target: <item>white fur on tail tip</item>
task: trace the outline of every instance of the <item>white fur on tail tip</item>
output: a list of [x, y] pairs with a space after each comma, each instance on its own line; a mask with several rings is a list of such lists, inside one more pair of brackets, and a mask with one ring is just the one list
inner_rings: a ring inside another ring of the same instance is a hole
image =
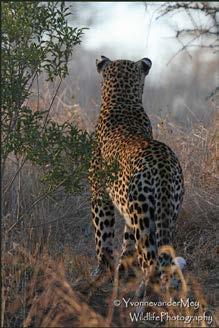
[[182, 272], [185, 268], [186, 266], [186, 260], [182, 257], [175, 257], [174, 260], [175, 264], [181, 269]]

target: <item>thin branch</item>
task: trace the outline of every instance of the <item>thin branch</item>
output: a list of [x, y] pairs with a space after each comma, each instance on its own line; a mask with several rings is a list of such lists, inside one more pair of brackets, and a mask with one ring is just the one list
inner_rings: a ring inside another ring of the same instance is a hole
[[[181, 46], [183, 47], [179, 49], [170, 59], [167, 64], [167, 67], [173, 59], [181, 52], [184, 50], [188, 50], [187, 49], [189, 45], [189, 43], [194, 42], [197, 38], [198, 37], [194, 37], [188, 44]], [[181, 43], [183, 44], [182, 41]]]
[[43, 127], [43, 129], [45, 129], [48, 119], [49, 114], [53, 104], [55, 100], [61, 85], [62, 81], [62, 79], [60, 79], [58, 86], [54, 95], [51, 102], [46, 115]]
[[53, 223], [58, 221], [62, 221], [69, 218], [69, 215], [70, 213], [72, 218], [75, 215], [80, 213], [80, 210], [84, 208], [84, 206], [87, 202], [88, 201], [84, 201], [84, 203], [83, 201], [74, 213], [70, 212], [75, 206], [74, 204], [68, 208], [62, 216], [56, 219], [51, 220], [46, 222], [41, 223], [37, 225], [32, 225], [30, 228], [30, 229], [35, 228], [37, 228], [41, 226], [45, 226], [45, 225]]
[[47, 197], [60, 187], [65, 181], [67, 179], [65, 179], [61, 181], [55, 188], [50, 191], [45, 192], [44, 194], [39, 196], [31, 205], [26, 211], [24, 214], [19, 217], [15, 223], [11, 225], [11, 227], [4, 233], [6, 234], [10, 233], [17, 225], [18, 224], [23, 220], [25, 216], [29, 214], [33, 207], [35, 206], [41, 201]]
[[20, 168], [18, 175], [18, 187], [17, 192], [16, 207], [16, 218], [17, 220], [20, 214], [20, 198], [21, 194], [20, 196], [21, 188], [21, 168], [20, 170], [21, 164], [23, 167], [23, 164], [21, 160], [21, 158], [17, 158], [18, 166], [19, 170]]
[[196, 29], [184, 29], [176, 31], [176, 36], [177, 38], [183, 34], [199, 34], [198, 36], [204, 35], [208, 35], [217, 36], [217, 32], [215, 30], [215, 32], [210, 31], [210, 27], [209, 29], [203, 29], [200, 27]]
[[38, 73], [36, 79], [37, 77], [37, 111], [39, 111], [39, 100], [40, 96], [39, 87], [39, 80]]
[[[215, 6], [210, 3], [202, 2], [168, 2], [160, 6], [160, 15], [155, 19], [159, 19], [166, 15], [171, 15], [183, 12], [185, 12], [189, 18], [194, 28], [184, 28], [176, 31], [175, 37], [179, 40], [180, 37], [191, 36], [195, 34], [197, 39], [203, 36], [209, 37], [214, 40], [216, 38], [218, 41], [218, 30], [219, 26], [217, 20], [217, 15], [219, 12], [219, 7]], [[196, 12], [202, 13], [206, 16], [210, 18], [210, 20], [207, 25], [209, 27], [201, 26], [197, 22], [194, 15], [192, 15]], [[213, 44], [217, 42], [212, 41], [210, 44], [206, 43], [205, 45], [201, 44], [199, 46], [203, 48], [216, 49], [219, 47], [219, 44]], [[182, 45], [184, 46], [177, 52], [177, 54], [182, 51], [187, 49], [187, 47], [191, 47], [192, 40], [187, 43]]]
[[7, 192], [11, 187], [17, 176], [20, 172], [24, 165], [27, 159], [25, 158], [27, 157], [24, 157], [20, 165], [19, 166], [19, 167], [16, 172], [12, 179], [8, 184], [5, 189], [4, 188], [3, 194], [7, 193]]
[[198, 10], [204, 12], [208, 15], [210, 15], [212, 16], [219, 12], [219, 7], [213, 6], [211, 4], [204, 2], [198, 2], [200, 3], [194, 2], [178, 2], [170, 3], [172, 2], [167, 2], [160, 7], [161, 14], [158, 18], [165, 15], [170, 12], [177, 11], [180, 9], [184, 10], [187, 9], [196, 11]]

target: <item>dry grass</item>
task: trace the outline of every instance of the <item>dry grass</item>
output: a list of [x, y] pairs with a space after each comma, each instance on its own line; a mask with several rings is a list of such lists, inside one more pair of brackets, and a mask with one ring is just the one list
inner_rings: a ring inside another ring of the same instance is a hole
[[[188, 264], [185, 276], [187, 290], [175, 295], [160, 295], [153, 291], [145, 301], [167, 300], [171, 297], [178, 299], [190, 299], [199, 302], [199, 308], [190, 307], [146, 306], [143, 312], [161, 316], [161, 311], [171, 316], [192, 316], [197, 319], [187, 324], [179, 319], [165, 322], [152, 320], [132, 322], [130, 314], [138, 308], [130, 305], [126, 308], [123, 300], [120, 307], [113, 306], [114, 298], [134, 300], [134, 292], [139, 284], [139, 280], [123, 286], [117, 292], [113, 283], [107, 279], [97, 282], [92, 282], [88, 272], [95, 263], [94, 239], [90, 219], [89, 189], [85, 183], [83, 193], [69, 197], [61, 190], [43, 199], [43, 188], [39, 180], [40, 170], [29, 163], [25, 164], [12, 186], [4, 195], [3, 208], [2, 276], [3, 280], [2, 299], [2, 326], [9, 327], [124, 327], [158, 326], [181, 327], [207, 326], [206, 321], [196, 321], [204, 314], [213, 316], [213, 327], [219, 324], [216, 311], [217, 286], [218, 282], [216, 266], [216, 259], [219, 249], [216, 239], [216, 231], [219, 217], [218, 190], [216, 134], [216, 118], [212, 119], [212, 123], [208, 128], [198, 123], [190, 132], [185, 132], [182, 127], [177, 126], [169, 120], [161, 120], [157, 117], [153, 117], [155, 128], [155, 137], [169, 145], [179, 156], [184, 170], [186, 193], [182, 210], [179, 218], [175, 240], [176, 255], [185, 257]], [[3, 190], [10, 182], [16, 170], [16, 161], [12, 158], [8, 163], [3, 182]], [[119, 232], [124, 227], [121, 220], [118, 224]], [[116, 236], [116, 246], [120, 241]]]

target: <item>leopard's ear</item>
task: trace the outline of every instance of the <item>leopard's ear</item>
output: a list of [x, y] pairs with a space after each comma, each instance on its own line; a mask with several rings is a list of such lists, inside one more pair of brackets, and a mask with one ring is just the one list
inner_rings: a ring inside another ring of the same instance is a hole
[[149, 72], [149, 71], [152, 66], [152, 64], [151, 60], [147, 58], [144, 58], [140, 60], [137, 62], [138, 66], [139, 64], [142, 70], [145, 75], [146, 76]]
[[103, 70], [105, 66], [109, 64], [111, 61], [110, 59], [104, 56], [103, 57], [102, 55], [100, 60], [98, 59], [96, 59], [96, 65], [98, 73], [99, 73]]

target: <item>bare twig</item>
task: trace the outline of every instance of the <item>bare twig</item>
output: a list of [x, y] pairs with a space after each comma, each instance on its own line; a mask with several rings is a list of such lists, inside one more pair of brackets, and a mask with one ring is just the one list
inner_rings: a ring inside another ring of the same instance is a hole
[[47, 191], [43, 194], [38, 197], [25, 212], [24, 214], [19, 217], [15, 223], [11, 225], [11, 226], [6, 232], [6, 234], [10, 233], [15, 227], [18, 224], [23, 220], [25, 216], [29, 214], [33, 207], [37, 205], [39, 202], [48, 197], [48, 195], [53, 193], [56, 190], [63, 184], [65, 180], [62, 180], [55, 188], [50, 191]]
[[8, 184], [4, 190], [3, 193], [4, 194], [10, 189], [13, 184], [13, 183], [15, 180], [17, 176], [20, 172], [24, 165], [27, 159], [26, 158], [25, 156], [22, 160], [22, 161], [14, 175], [12, 179]]
[[43, 129], [45, 129], [48, 119], [49, 114], [55, 100], [61, 85], [62, 81], [62, 79], [60, 79], [58, 86], [54, 95], [51, 102], [46, 115], [45, 117], [44, 126], [43, 124]]
[[[219, 51], [218, 32], [219, 34], [219, 25], [217, 21], [217, 16], [219, 12], [219, 7], [213, 3], [203, 2], [167, 2], [160, 6], [160, 15], [155, 19], [159, 19], [166, 15], [171, 15], [184, 12], [187, 14], [193, 27], [191, 28], [184, 28], [176, 30], [175, 36], [177, 40], [181, 42], [184, 46], [169, 60], [168, 64], [181, 52], [187, 50], [187, 48], [195, 47], [199, 47], [209, 49], [215, 51]], [[205, 17], [209, 17], [210, 21], [207, 26], [200, 25], [200, 21], [199, 24], [194, 14], [195, 12], [204, 13]], [[193, 38], [189, 41], [184, 44], [181, 39], [188, 36]], [[203, 41], [196, 45], [192, 42], [200, 40]], [[205, 37], [205, 42], [200, 38]]]
[[185, 45], [181, 42], [180, 43], [184, 45], [170, 58], [166, 65], [168, 66], [175, 57], [184, 50], [187, 50], [188, 46], [190, 46], [190, 43], [194, 42], [197, 38], [197, 36], [195, 36], [189, 43]]
[[37, 225], [32, 225], [30, 228], [30, 229], [35, 228], [57, 222], [58, 221], [62, 221], [69, 218], [69, 212], [68, 214], [69, 211], [71, 215], [71, 217], [73, 217], [78, 214], [80, 213], [81, 209], [83, 209], [85, 204], [86, 204], [87, 201], [83, 201], [85, 202], [81, 202], [80, 206], [78, 206], [76, 211], [72, 213], [72, 212], [70, 212], [72, 210], [75, 206], [74, 204], [68, 208], [62, 216], [52, 220], [41, 223]]
[[39, 82], [38, 73], [37, 75], [37, 111], [39, 111], [39, 99], [40, 95], [39, 88]]

